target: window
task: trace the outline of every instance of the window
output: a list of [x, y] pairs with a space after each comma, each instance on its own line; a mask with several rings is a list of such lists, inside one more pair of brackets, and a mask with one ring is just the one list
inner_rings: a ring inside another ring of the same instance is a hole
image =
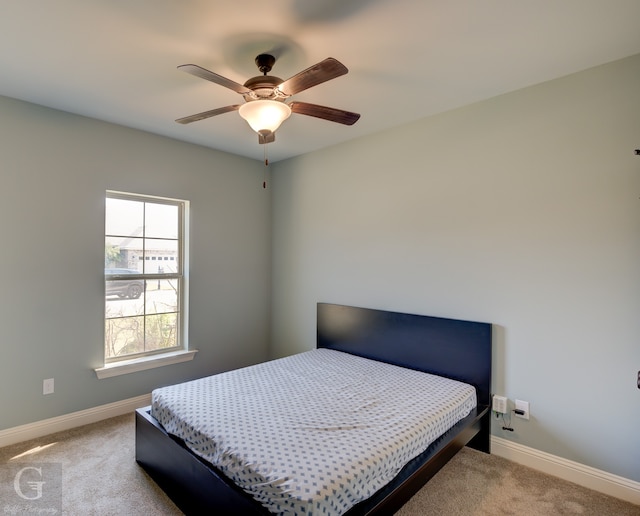
[[[188, 201], [112, 192], [107, 192], [105, 214], [105, 367], [138, 360], [149, 363], [149, 358], [173, 354], [186, 349], [186, 307], [185, 248]], [[101, 378], [100, 370], [95, 370]], [[171, 259], [164, 261], [165, 256]]]

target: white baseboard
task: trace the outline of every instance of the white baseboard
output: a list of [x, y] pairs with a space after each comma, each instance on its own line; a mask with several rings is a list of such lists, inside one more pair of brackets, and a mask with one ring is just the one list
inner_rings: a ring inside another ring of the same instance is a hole
[[575, 462], [515, 443], [503, 438], [491, 436], [491, 453], [543, 472], [594, 490], [635, 504], [640, 505], [640, 483], [629, 479], [612, 474]]
[[3, 430], [0, 430], [0, 447], [41, 437], [57, 432], [66, 430], [132, 412], [137, 408], [149, 405], [151, 401], [151, 395], [147, 394], [136, 397], [52, 418]]

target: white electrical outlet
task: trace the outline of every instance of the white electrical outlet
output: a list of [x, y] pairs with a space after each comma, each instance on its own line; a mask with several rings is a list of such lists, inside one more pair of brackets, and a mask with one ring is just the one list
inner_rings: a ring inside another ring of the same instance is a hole
[[[515, 412], [514, 412], [516, 416], [524, 419], [529, 420], [529, 402], [527, 401], [517, 400], [516, 398], [515, 403]], [[522, 411], [523, 413], [522, 414], [518, 413], [518, 411]]]
[[498, 413], [502, 413], [503, 414], [507, 413], [507, 397], [494, 395], [492, 403], [492, 410]]
[[54, 393], [54, 378], [49, 378], [51, 379], [47, 379], [43, 380], [43, 395], [46, 395]]

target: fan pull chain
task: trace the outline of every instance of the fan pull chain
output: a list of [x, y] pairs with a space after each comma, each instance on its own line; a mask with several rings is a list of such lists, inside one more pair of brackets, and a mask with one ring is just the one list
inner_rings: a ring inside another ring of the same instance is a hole
[[264, 174], [263, 185], [263, 189], [266, 189], [267, 184], [266, 179], [266, 173], [269, 162], [268, 161], [267, 145], [265, 142], [264, 147], [264, 159], [265, 165]]

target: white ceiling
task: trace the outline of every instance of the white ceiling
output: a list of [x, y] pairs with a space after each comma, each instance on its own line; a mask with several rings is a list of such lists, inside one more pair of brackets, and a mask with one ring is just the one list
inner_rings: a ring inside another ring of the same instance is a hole
[[631, 0], [219, 0], [0, 0], [0, 94], [261, 160], [264, 146], [236, 111], [187, 125], [176, 124], [174, 119], [242, 101], [240, 94], [175, 69], [179, 64], [194, 63], [240, 83], [259, 73], [253, 61], [258, 53], [271, 52], [279, 58], [271, 74], [285, 79], [327, 57], [334, 57], [350, 68], [348, 74], [300, 93], [292, 98], [361, 113], [361, 119], [352, 127], [295, 114], [278, 129], [276, 142], [268, 145], [270, 162], [294, 156], [624, 57], [640, 52], [640, 0]]

